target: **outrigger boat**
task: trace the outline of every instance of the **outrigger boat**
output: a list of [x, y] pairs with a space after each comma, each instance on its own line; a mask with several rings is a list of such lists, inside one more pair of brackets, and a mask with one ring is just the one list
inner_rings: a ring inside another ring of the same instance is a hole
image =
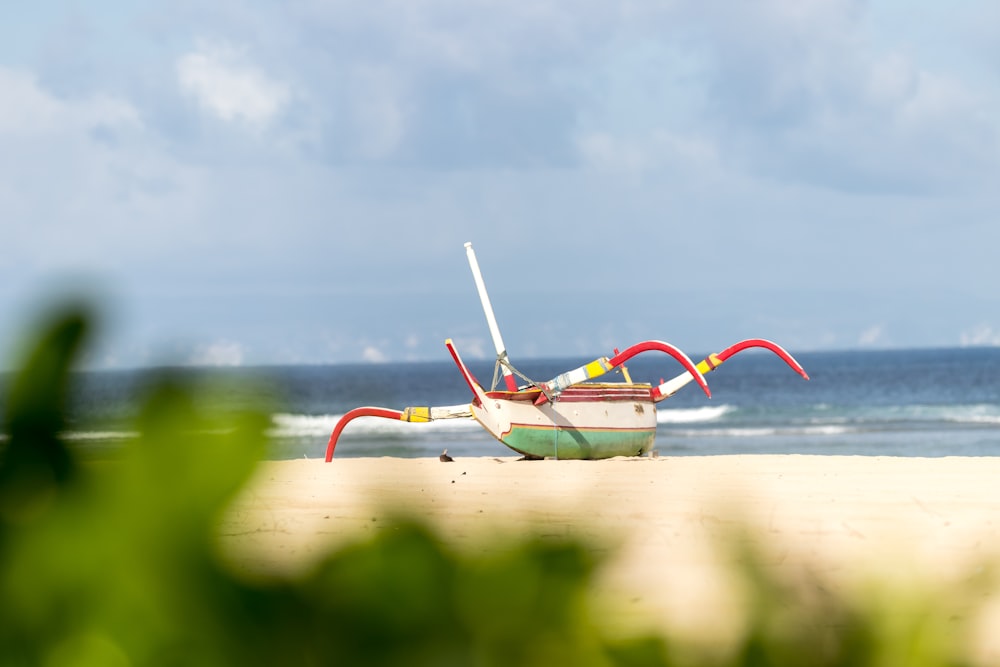
[[[339, 438], [349, 422], [360, 417], [375, 417], [418, 423], [447, 419], [474, 419], [499, 441], [527, 458], [590, 459], [645, 455], [652, 449], [657, 424], [656, 405], [694, 380], [709, 398], [711, 393], [704, 376], [741, 351], [755, 347], [770, 350], [804, 378], [810, 379], [802, 366], [779, 345], [764, 339], [743, 340], [695, 364], [684, 352], [669, 343], [653, 340], [641, 342], [609, 357], [605, 356], [543, 382], [534, 382], [516, 370], [510, 363], [471, 243], [465, 243], [466, 252], [497, 354], [492, 387], [486, 391], [464, 364], [452, 340], [446, 340], [445, 344], [474, 397], [470, 404], [436, 407], [410, 407], [400, 410], [378, 407], [358, 407], [344, 414], [335, 426], [327, 445], [326, 461], [331, 462]], [[632, 381], [624, 364], [639, 353], [665, 352], [684, 367], [684, 373], [656, 386]], [[625, 382], [591, 382], [596, 378], [613, 371], [621, 372]], [[527, 383], [519, 387], [515, 375]], [[504, 384], [498, 389], [501, 374]]]

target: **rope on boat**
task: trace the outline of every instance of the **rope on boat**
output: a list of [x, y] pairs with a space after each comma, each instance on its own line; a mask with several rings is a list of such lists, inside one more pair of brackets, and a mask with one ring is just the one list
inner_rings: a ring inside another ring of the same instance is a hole
[[495, 391], [498, 385], [501, 374], [501, 367], [505, 368], [531, 386], [539, 387], [539, 384], [521, 372], [512, 365], [505, 354], [498, 354], [494, 369], [494, 373], [491, 387], [491, 391]]

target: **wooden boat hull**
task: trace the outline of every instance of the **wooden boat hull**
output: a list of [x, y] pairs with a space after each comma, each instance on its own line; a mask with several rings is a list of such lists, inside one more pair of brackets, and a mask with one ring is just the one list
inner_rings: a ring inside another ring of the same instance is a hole
[[650, 386], [641, 384], [593, 384], [567, 388], [558, 402], [535, 406], [539, 391], [489, 392], [470, 406], [473, 416], [491, 435], [511, 449], [531, 458], [584, 459], [600, 459], [618, 456], [642, 456], [653, 447], [656, 429], [656, 408], [650, 397]]
[[517, 425], [500, 441], [509, 448], [529, 458], [551, 458], [565, 460], [596, 460], [624, 456], [643, 456], [651, 450], [655, 439], [655, 428], [647, 429], [602, 428], [592, 427], [552, 427]]

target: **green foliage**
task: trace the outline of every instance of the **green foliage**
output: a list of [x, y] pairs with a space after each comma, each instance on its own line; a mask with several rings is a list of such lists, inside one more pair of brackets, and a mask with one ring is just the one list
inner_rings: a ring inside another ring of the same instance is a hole
[[265, 413], [211, 414], [205, 395], [165, 372], [151, 388], [135, 427], [139, 435], [115, 462], [85, 463], [61, 437], [70, 369], [88, 331], [86, 310], [77, 307], [55, 315], [10, 387], [0, 456], [0, 665], [436, 665], [675, 665], [698, 664], [769, 665], [957, 665], [961, 634], [928, 621], [941, 601], [920, 600], [899, 624], [900, 609], [889, 603], [865, 604], [831, 595], [816, 581], [785, 582], [760, 565], [751, 552], [737, 554], [750, 593], [745, 634], [720, 657], [667, 637], [612, 638], [605, 633], [585, 598], [600, 560], [582, 542], [531, 538], [512, 544], [487, 545], [478, 556], [457, 555], [420, 523], [399, 519], [366, 540], [333, 552], [300, 576], [247, 579], [233, 572], [218, 556], [215, 541], [217, 520], [265, 452]]
[[61, 435], [71, 363], [83, 344], [89, 319], [84, 309], [72, 309], [53, 318], [11, 386], [0, 456], [0, 664], [149, 665], [289, 664], [442, 665], [548, 665], [565, 660], [581, 665], [606, 664], [598, 638], [582, 612], [586, 583], [596, 564], [589, 551], [578, 543], [530, 540], [481, 559], [465, 559], [451, 552], [423, 526], [404, 520], [394, 522], [371, 540], [332, 553], [307, 574], [292, 579], [246, 580], [227, 568], [214, 548], [218, 517], [265, 451], [265, 413], [209, 414], [202, 407], [212, 401], [166, 372], [153, 385], [136, 422], [137, 438], [128, 444], [118, 461], [85, 464]]
[[9, 392], [4, 429], [10, 440], [4, 458], [0, 465], [0, 512], [23, 511], [30, 508], [50, 493], [54, 486], [68, 482], [74, 473], [74, 460], [57, 435], [64, 425], [69, 370], [81, 346], [87, 327], [87, 319], [82, 310], [74, 308], [49, 325], [28, 358], [21, 372], [17, 375]]
[[779, 571], [765, 567], [758, 553], [748, 546], [750, 540], [738, 535], [733, 543], [734, 561], [739, 563], [741, 579], [747, 588], [746, 630], [731, 655], [729, 664], [750, 666], [789, 667], [808, 664], [812, 667], [893, 667], [897, 665], [912, 667], [956, 667], [973, 664], [964, 654], [968, 648], [968, 623], [975, 611], [976, 599], [993, 587], [990, 570], [983, 570], [959, 586], [940, 591], [930, 586], [874, 581], [851, 596], [836, 592], [807, 568], [790, 568]]

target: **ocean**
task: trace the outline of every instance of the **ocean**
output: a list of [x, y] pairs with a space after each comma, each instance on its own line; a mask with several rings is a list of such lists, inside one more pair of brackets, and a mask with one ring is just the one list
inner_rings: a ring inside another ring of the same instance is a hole
[[[857, 351], [793, 353], [812, 378], [806, 382], [769, 351], [744, 351], [706, 376], [714, 396], [708, 399], [693, 382], [659, 405], [655, 450], [661, 456], [740, 454], [812, 454], [933, 457], [1000, 455], [1000, 348], [959, 348], [951, 349]], [[455, 365], [447, 358], [440, 362], [172, 370], [195, 381], [218, 378], [227, 389], [214, 397], [221, 409], [264, 401], [271, 415], [270, 459], [322, 458], [330, 434], [340, 416], [354, 407], [369, 405], [400, 409], [409, 406], [462, 404], [471, 396]], [[363, 417], [350, 423], [337, 446], [337, 457], [389, 456], [408, 457], [437, 456], [445, 447], [452, 456], [509, 456], [514, 454], [471, 420], [451, 420], [417, 424]], [[133, 435], [130, 424], [148, 382], [158, 370], [82, 372], [75, 375], [68, 437], [96, 457], [110, 456]], [[679, 364], [663, 355], [648, 352], [626, 364], [633, 380], [657, 383], [682, 372]], [[518, 369], [532, 379], [545, 380], [592, 359], [513, 360]], [[466, 362], [484, 385], [493, 378], [492, 362]], [[695, 362], [706, 355], [691, 355]]]

